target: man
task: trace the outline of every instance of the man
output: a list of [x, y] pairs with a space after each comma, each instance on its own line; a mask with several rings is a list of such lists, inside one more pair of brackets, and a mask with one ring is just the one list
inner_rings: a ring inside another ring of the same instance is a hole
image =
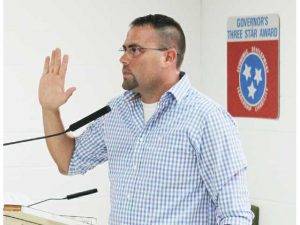
[[[246, 163], [235, 124], [231, 117], [218, 105], [191, 87], [187, 75], [180, 71], [185, 51], [185, 36], [179, 24], [171, 18], [163, 15], [150, 15], [136, 19], [132, 22], [122, 49], [124, 53], [119, 61], [123, 64], [123, 87], [126, 93], [110, 101], [111, 112], [93, 122], [79, 137], [74, 138], [67, 135], [47, 139], [48, 148], [61, 173], [71, 175], [85, 173], [99, 164], [108, 161], [111, 186], [111, 203], [110, 224], [194, 224], [209, 225], [222, 224], [250, 225], [253, 217], [250, 207], [245, 175]], [[61, 51], [57, 49], [52, 52], [51, 60], [48, 56], [45, 61], [44, 72], [40, 82], [39, 99], [42, 107], [44, 126], [46, 135], [64, 130], [59, 113], [59, 107], [66, 102], [75, 90], [74, 86], [64, 91], [64, 82], [67, 68], [68, 56], [64, 56], [61, 61]]]

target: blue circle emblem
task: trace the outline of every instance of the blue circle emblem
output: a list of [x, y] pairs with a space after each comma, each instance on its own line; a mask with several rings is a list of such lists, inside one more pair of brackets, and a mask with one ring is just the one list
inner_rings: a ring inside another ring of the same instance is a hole
[[265, 92], [266, 86], [266, 74], [265, 67], [262, 60], [260, 56], [254, 53], [249, 53], [245, 58], [240, 71], [239, 74], [239, 78], [240, 88], [244, 99], [247, 104], [251, 106], [255, 106], [259, 104], [263, 97]]

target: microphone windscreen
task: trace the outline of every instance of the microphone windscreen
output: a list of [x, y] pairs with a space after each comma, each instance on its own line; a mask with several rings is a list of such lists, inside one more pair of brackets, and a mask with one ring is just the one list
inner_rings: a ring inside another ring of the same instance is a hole
[[87, 195], [95, 193], [99, 192], [98, 191], [97, 189], [93, 189], [89, 190], [73, 194], [69, 195], [68, 195], [65, 197], [69, 200], [75, 198], [76, 198]]
[[109, 107], [108, 105], [95, 112], [80, 120], [70, 125], [68, 130], [70, 131], [74, 131], [83, 126], [100, 117], [111, 111], [110, 105]]

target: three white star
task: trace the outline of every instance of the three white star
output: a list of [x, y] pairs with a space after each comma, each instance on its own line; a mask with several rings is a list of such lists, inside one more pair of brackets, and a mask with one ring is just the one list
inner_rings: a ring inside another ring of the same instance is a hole
[[250, 98], [254, 99], [254, 95], [257, 90], [255, 88], [253, 82], [251, 82], [251, 85], [247, 87], [249, 92], [248, 95], [248, 97], [252, 97]]
[[244, 77], [245, 75], [246, 81], [247, 81], [250, 76], [251, 78], [251, 67], [246, 64], [245, 63], [245, 68], [243, 72]]
[[255, 68], [255, 73], [254, 80], [256, 80], [257, 84], [258, 86], [259, 84], [259, 82], [262, 81], [261, 70], [260, 68], [259, 70]]

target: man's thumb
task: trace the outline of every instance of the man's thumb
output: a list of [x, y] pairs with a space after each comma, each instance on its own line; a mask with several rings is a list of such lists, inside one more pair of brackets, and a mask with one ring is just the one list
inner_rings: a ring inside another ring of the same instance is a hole
[[67, 90], [65, 93], [66, 99], [66, 102], [71, 96], [76, 89], [76, 87], [72, 87], [68, 89]]

